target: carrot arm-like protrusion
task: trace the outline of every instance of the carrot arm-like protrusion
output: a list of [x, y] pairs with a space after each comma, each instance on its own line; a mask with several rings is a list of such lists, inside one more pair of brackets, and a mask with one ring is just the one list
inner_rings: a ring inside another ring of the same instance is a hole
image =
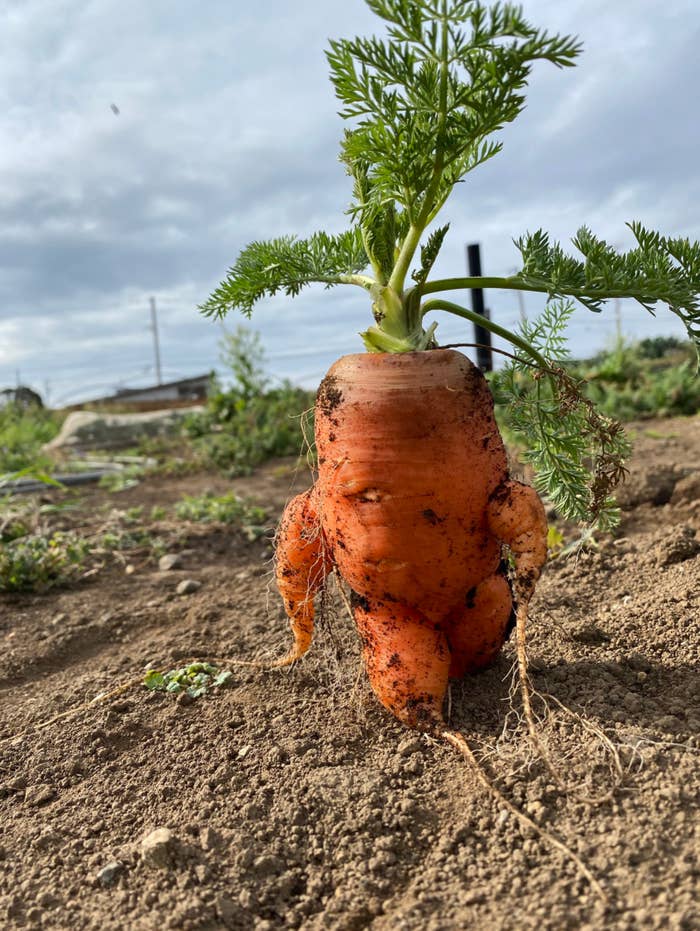
[[309, 648], [312, 639], [314, 626], [314, 597], [321, 587], [326, 577], [333, 567], [332, 559], [326, 547], [315, 504], [315, 487], [293, 498], [286, 507], [276, 536], [276, 580], [289, 620], [294, 639], [294, 643], [289, 653], [281, 659], [270, 664], [273, 668], [290, 664], [303, 656]]
[[495, 537], [508, 546], [514, 558], [516, 568], [515, 591], [519, 604], [528, 604], [547, 557], [547, 522], [543, 504], [534, 488], [513, 480], [504, 480], [490, 496], [487, 512], [488, 524]]

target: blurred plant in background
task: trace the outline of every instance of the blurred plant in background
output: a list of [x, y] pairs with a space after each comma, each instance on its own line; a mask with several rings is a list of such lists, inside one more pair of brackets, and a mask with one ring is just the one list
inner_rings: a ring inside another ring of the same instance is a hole
[[216, 468], [231, 476], [247, 474], [269, 458], [302, 454], [305, 450], [305, 436], [313, 445], [313, 393], [297, 387], [285, 380], [279, 387], [272, 388], [264, 366], [264, 353], [258, 334], [240, 325], [235, 331], [226, 335], [221, 345], [221, 359], [233, 376], [233, 384], [225, 389], [215, 380], [205, 411], [192, 414], [186, 418], [185, 429], [202, 463]]
[[59, 431], [64, 415], [36, 405], [19, 404], [12, 401], [0, 406], [0, 475], [23, 470], [30, 466], [47, 471], [51, 466], [51, 459], [41, 452], [41, 447], [55, 437]]

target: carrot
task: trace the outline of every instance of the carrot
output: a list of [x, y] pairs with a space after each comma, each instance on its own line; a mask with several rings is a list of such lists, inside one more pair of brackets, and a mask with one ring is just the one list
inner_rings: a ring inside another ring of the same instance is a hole
[[320, 527], [315, 506], [315, 489], [310, 489], [291, 500], [286, 508], [277, 533], [276, 542], [276, 578], [278, 589], [283, 599], [294, 638], [294, 643], [288, 655], [273, 663], [272, 666], [282, 666], [290, 664], [303, 656], [311, 643], [314, 624], [314, 597], [332, 567]]
[[336, 361], [321, 384], [316, 405], [316, 440], [320, 473], [313, 489], [291, 501], [284, 514], [277, 542], [277, 577], [295, 638], [294, 648], [281, 663], [300, 658], [312, 640], [313, 596], [332, 567], [354, 592], [354, 616], [363, 644], [363, 657], [373, 690], [383, 705], [406, 725], [428, 731], [444, 726], [442, 708], [449, 676], [461, 676], [492, 663], [512, 626], [512, 593], [502, 569], [502, 544], [509, 544], [516, 561], [516, 587], [520, 599], [528, 601], [546, 554], [546, 522], [541, 502], [532, 488], [509, 480], [504, 447], [493, 414], [493, 401], [484, 377], [466, 357], [449, 349], [416, 353], [350, 355]]

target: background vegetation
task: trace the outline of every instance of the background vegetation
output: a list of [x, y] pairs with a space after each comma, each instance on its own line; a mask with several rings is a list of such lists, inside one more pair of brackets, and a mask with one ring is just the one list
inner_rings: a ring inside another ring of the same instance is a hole
[[[269, 458], [306, 454], [313, 441], [313, 393], [286, 382], [271, 388], [258, 335], [241, 327], [224, 339], [221, 356], [233, 379], [226, 388], [214, 379], [205, 410], [190, 414], [184, 421], [184, 435], [170, 442], [152, 441], [133, 451], [152, 456], [157, 460], [156, 470], [173, 471], [215, 469], [229, 476], [247, 474]], [[622, 421], [656, 417], [693, 415], [700, 410], [700, 380], [696, 376], [695, 353], [690, 343], [671, 338], [654, 338], [634, 343], [620, 339], [614, 347], [586, 360], [571, 362], [567, 367], [571, 375], [585, 383], [585, 394], [606, 415]], [[49, 471], [52, 463], [40, 448], [57, 434], [64, 415], [33, 406], [23, 407], [12, 403], [0, 408], [0, 477], [21, 470]], [[491, 380], [502, 424], [508, 429], [508, 410], [500, 403], [499, 372], [494, 373]], [[530, 390], [524, 380], [520, 390]]]
[[[0, 495], [0, 591], [43, 590], [74, 582], [123, 554], [138, 554], [153, 561], [178, 542], [188, 521], [226, 524], [253, 541], [269, 532], [265, 510], [230, 493], [222, 496], [183, 497], [170, 512], [143, 514], [140, 509], [116, 510], [98, 534], [86, 539], [61, 526], [60, 515], [72, 507], [70, 498], [43, 503], [34, 496]], [[147, 468], [164, 471], [215, 470], [231, 476], [248, 473], [269, 457], [305, 455], [313, 441], [313, 394], [287, 383], [271, 388], [258, 336], [241, 327], [223, 341], [222, 357], [233, 378], [227, 387], [214, 383], [205, 409], [186, 418], [183, 435], [139, 450], [155, 457], [156, 465]], [[632, 343], [620, 339], [612, 349], [567, 365], [570, 374], [585, 383], [585, 394], [607, 415], [623, 421], [678, 415], [692, 415], [700, 411], [700, 379], [696, 378], [694, 351], [690, 344], [668, 337]], [[40, 448], [58, 432], [63, 415], [35, 407], [10, 404], [0, 409], [0, 476], [17, 471], [49, 472], [51, 464]], [[104, 487], [115, 496], [138, 481], [148, 469], [133, 467], [122, 475], [110, 476]], [[507, 440], [511, 434], [508, 405], [497, 403], [497, 414]], [[523, 378], [517, 389], [524, 393], [534, 390], [532, 379]], [[500, 373], [490, 379], [498, 403]]]

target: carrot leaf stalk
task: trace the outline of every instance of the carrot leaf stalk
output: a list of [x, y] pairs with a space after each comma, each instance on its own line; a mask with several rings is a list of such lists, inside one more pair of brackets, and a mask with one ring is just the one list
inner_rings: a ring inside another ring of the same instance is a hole
[[629, 455], [630, 447], [621, 425], [598, 410], [584, 394], [584, 385], [570, 375], [566, 367], [570, 357], [564, 333], [574, 307], [571, 301], [552, 300], [534, 323], [524, 322], [521, 327], [521, 338], [548, 359], [545, 367], [533, 368], [530, 355], [517, 346], [513, 359], [491, 379], [491, 387], [496, 399], [503, 402], [510, 427], [525, 443], [524, 459], [532, 463], [535, 473], [534, 485], [563, 518], [575, 521], [588, 521], [602, 531], [611, 529], [619, 522], [619, 512], [611, 493], [626, 473], [624, 464]]

